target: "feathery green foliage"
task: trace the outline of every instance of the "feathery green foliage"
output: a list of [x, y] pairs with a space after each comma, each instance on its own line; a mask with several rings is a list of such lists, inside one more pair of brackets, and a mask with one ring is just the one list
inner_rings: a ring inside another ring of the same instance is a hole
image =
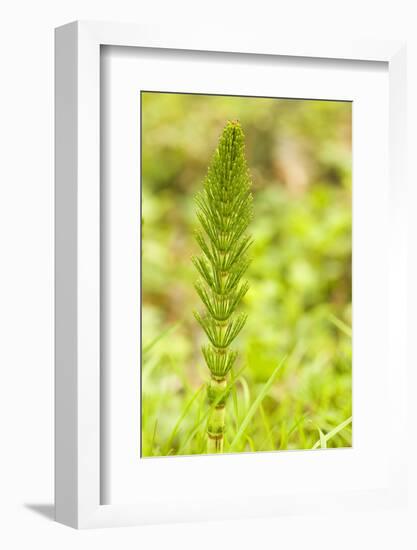
[[[244, 136], [240, 123], [233, 121], [226, 124], [210, 165], [204, 182], [203, 189], [196, 197], [197, 215], [201, 227], [196, 232], [196, 239], [202, 251], [201, 256], [192, 259], [200, 277], [194, 286], [206, 309], [203, 315], [195, 311], [195, 317], [207, 335], [208, 343], [201, 348], [211, 375], [208, 391], [209, 403], [213, 403], [218, 395], [224, 393], [227, 386], [227, 377], [237, 357], [237, 351], [229, 348], [246, 323], [246, 314], [236, 313], [236, 309], [249, 288], [248, 282], [241, 280], [249, 264], [247, 253], [251, 243], [251, 237], [245, 233], [250, 222], [252, 214], [252, 196], [250, 190], [251, 182], [247, 167], [244, 150]], [[221, 399], [213, 410], [208, 423], [208, 452], [223, 452], [224, 426], [226, 396]]]

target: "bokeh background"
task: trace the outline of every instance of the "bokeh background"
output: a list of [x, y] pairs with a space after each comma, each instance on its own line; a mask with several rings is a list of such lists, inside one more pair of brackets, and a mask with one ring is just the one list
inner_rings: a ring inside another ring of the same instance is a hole
[[250, 289], [241, 306], [248, 315], [248, 322], [234, 345], [241, 351], [234, 372], [239, 374], [228, 402], [225, 451], [279, 362], [286, 356], [283, 368], [251, 418], [238, 446], [238, 451], [261, 451], [352, 446], [351, 340], [351, 102], [279, 99], [141, 92], [142, 123], [142, 417], [142, 456], [203, 453], [205, 448], [206, 397], [204, 387], [209, 375], [199, 347], [206, 339], [192, 312], [202, 307], [193, 285], [197, 275], [190, 258], [199, 252], [192, 233], [196, 225], [193, 199], [201, 185], [224, 125], [230, 119], [239, 119], [246, 135], [246, 156], [253, 181], [254, 215], [250, 228], [254, 241], [251, 251], [252, 263], [247, 273]]

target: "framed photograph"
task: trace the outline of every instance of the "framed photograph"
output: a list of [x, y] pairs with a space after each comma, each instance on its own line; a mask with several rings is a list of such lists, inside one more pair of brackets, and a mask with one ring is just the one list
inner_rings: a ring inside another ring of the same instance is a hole
[[56, 29], [56, 520], [76, 528], [263, 516], [333, 509], [350, 510], [400, 506], [405, 497], [404, 406], [406, 363], [406, 333], [405, 282], [404, 223], [405, 45], [397, 42], [281, 42], [274, 37], [221, 33], [215, 37], [204, 28], [180, 34], [172, 30], [117, 24], [76, 22]]

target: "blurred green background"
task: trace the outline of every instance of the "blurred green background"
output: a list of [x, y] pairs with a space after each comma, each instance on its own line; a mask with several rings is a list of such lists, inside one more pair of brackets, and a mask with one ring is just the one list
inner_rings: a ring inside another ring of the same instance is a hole
[[[209, 375], [199, 348], [206, 338], [193, 316], [193, 309], [203, 309], [192, 284], [198, 278], [190, 257], [198, 252], [193, 234], [196, 223], [193, 199], [201, 185], [226, 120], [239, 119], [245, 132], [247, 161], [253, 181], [254, 215], [250, 228], [254, 241], [251, 251], [252, 263], [247, 272], [250, 288], [241, 307], [248, 315], [248, 322], [234, 344], [240, 352], [234, 371], [240, 373], [227, 404], [225, 452], [250, 411], [250, 418], [235, 451], [264, 451], [280, 449], [306, 449], [314, 446], [341, 447], [351, 446], [351, 262], [351, 102], [257, 98], [142, 92], [142, 390], [142, 456], [202, 453], [205, 448], [205, 432], [208, 406], [204, 387]], [[251, 407], [275, 368], [286, 354], [284, 367], [254, 412]]]

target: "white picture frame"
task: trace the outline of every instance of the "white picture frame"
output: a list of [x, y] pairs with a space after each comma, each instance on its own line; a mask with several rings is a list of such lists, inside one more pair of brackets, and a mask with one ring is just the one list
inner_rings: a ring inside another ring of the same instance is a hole
[[221, 504], [222, 498], [179, 507], [174, 493], [163, 500], [152, 500], [151, 494], [146, 506], [131, 503], [101, 504], [101, 452], [100, 351], [100, 51], [101, 45], [279, 56], [298, 58], [324, 58], [336, 60], [379, 61], [388, 63], [389, 79], [389, 116], [390, 284], [401, 288], [405, 287], [405, 256], [403, 248], [405, 200], [403, 191], [405, 187], [405, 45], [400, 42], [375, 41], [349, 42], [281, 41], [272, 36], [247, 36], [238, 32], [218, 32], [214, 38], [210, 29], [192, 29], [186, 34], [179, 34], [173, 29], [109, 23], [74, 22], [56, 29], [56, 343], [56, 521], [78, 528], [128, 525], [154, 522], [263, 516], [320, 509], [398, 505], [404, 498], [406, 484], [401, 426], [405, 425], [404, 395], [406, 367], [405, 345], [406, 319], [405, 298], [402, 294], [390, 303], [390, 343], [396, 350], [396, 362], [389, 369], [390, 386], [389, 405], [392, 412], [392, 426], [397, 428], [395, 449], [380, 447], [390, 465], [386, 485], [381, 489], [370, 488], [352, 493], [341, 491], [337, 493], [288, 493], [285, 499], [260, 498], [245, 506], [240, 497], [229, 498], [227, 510]]

